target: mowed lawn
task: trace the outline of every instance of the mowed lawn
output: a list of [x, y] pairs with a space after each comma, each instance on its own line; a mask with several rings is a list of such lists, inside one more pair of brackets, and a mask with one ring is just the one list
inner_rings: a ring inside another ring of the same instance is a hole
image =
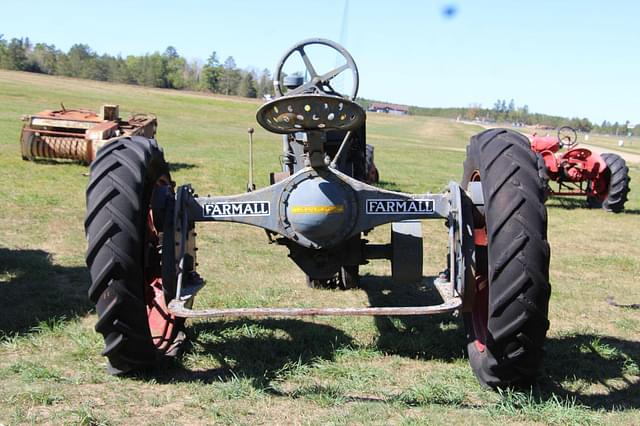
[[[200, 195], [240, 193], [247, 186], [247, 127], [254, 127], [257, 186], [268, 185], [268, 173], [279, 169], [280, 137], [259, 129], [254, 117], [260, 102], [4, 71], [0, 75], [0, 424], [481, 424], [640, 424], [640, 166], [631, 166], [632, 188], [626, 212], [617, 215], [588, 209], [583, 199], [552, 199], [548, 203], [552, 293], [546, 357], [537, 386], [525, 393], [482, 390], [468, 366], [462, 322], [452, 314], [410, 318], [367, 318], [243, 319], [188, 322], [189, 345], [183, 358], [154, 375], [118, 378], [106, 374], [102, 337], [92, 330], [97, 318], [86, 296], [90, 280], [84, 262], [85, 241], [83, 227], [88, 167], [68, 162], [22, 161], [19, 148], [20, 116], [60, 106], [98, 109], [102, 103], [118, 103], [123, 117], [132, 112], [154, 112], [159, 118], [158, 138], [178, 184], [191, 183]], [[374, 261], [362, 268], [364, 288], [347, 292], [307, 289], [303, 275], [287, 257], [286, 248], [268, 244], [263, 231], [248, 226], [198, 225], [199, 271], [208, 282], [195, 303], [199, 307], [403, 305], [418, 300], [425, 286], [392, 286], [388, 262]], [[483, 129], [443, 119], [368, 115], [368, 142], [374, 144], [382, 187], [413, 192], [439, 192], [452, 180], [460, 180], [468, 137]], [[446, 229], [441, 220], [425, 223], [425, 283], [445, 267]], [[373, 232], [371, 240], [388, 242], [389, 226]], [[611, 297], [620, 307], [606, 302]]]

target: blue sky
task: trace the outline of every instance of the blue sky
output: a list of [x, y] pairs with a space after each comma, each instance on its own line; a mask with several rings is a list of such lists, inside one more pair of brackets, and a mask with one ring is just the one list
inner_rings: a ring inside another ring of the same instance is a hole
[[[206, 59], [214, 49], [222, 59], [232, 54], [239, 67], [273, 68], [284, 51], [300, 39], [322, 37], [342, 42], [354, 57], [360, 71], [360, 96], [419, 106], [467, 106], [474, 102], [490, 108], [497, 99], [514, 99], [517, 105], [527, 104], [531, 111], [568, 116], [586, 117], [598, 123], [603, 120], [640, 122], [640, 1], [469, 1], [402, 1], [350, 0], [344, 28], [342, 23], [345, 0], [326, 0], [320, 2], [212, 1], [149, 1], [145, 0], [100, 2], [84, 1], [3, 2], [0, 14], [0, 33], [6, 38], [29, 36], [33, 42], [48, 42], [66, 51], [73, 43], [86, 43], [99, 53], [129, 55], [163, 50], [172, 44], [181, 55], [191, 59]], [[452, 5], [458, 12], [448, 18], [442, 10]]]

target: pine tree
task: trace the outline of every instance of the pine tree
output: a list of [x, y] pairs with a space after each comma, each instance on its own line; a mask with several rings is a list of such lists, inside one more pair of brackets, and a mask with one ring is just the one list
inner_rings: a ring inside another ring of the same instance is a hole
[[26, 51], [26, 45], [23, 39], [13, 38], [6, 46], [4, 49], [4, 55], [3, 64], [5, 68], [13, 70], [27, 70], [28, 66], [28, 61]]
[[220, 92], [220, 79], [222, 75], [222, 69], [220, 65], [219, 61], [217, 57], [217, 53], [213, 51], [202, 70], [202, 85], [204, 88], [213, 92]]
[[243, 76], [238, 89], [238, 94], [241, 96], [251, 98], [257, 98], [257, 90], [254, 77], [253, 77], [252, 73], [248, 72]]
[[222, 73], [220, 80], [220, 85], [222, 93], [229, 95], [233, 95], [237, 94], [238, 86], [242, 77], [241, 76], [240, 71], [236, 68], [236, 64], [234, 58], [230, 55], [225, 61], [223, 66]]

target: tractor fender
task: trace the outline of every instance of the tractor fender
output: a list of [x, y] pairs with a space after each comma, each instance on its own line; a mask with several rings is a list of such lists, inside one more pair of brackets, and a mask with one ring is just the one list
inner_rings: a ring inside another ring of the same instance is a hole
[[595, 153], [588, 149], [584, 148], [574, 148], [563, 154], [560, 158], [561, 161], [566, 161], [570, 163], [575, 163], [579, 162], [582, 164], [582, 168], [596, 179], [606, 171], [607, 165], [603, 158], [599, 154]]
[[472, 308], [474, 298], [475, 288], [472, 284], [474, 279], [475, 263], [474, 249], [475, 251], [474, 235], [473, 210], [484, 207], [484, 198], [481, 183], [470, 186], [466, 192], [456, 183], [452, 181], [449, 185], [450, 203], [450, 215], [448, 219], [449, 229], [449, 263], [450, 279], [457, 293], [462, 299], [462, 310], [466, 312]]

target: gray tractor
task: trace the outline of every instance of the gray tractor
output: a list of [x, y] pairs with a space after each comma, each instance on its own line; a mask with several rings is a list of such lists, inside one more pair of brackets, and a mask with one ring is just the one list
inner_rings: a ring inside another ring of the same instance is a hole
[[[104, 146], [91, 166], [85, 226], [88, 243], [86, 259], [91, 275], [90, 299], [95, 303], [98, 316], [96, 330], [104, 335], [106, 356], [113, 374], [133, 372], [161, 365], [161, 360], [180, 354], [186, 318], [342, 315], [426, 315], [458, 311], [464, 319], [470, 364], [481, 383], [492, 387], [524, 384], [536, 377], [548, 325], [547, 315], [550, 290], [548, 275], [549, 260], [543, 187], [538, 175], [537, 162], [526, 138], [509, 130], [493, 129], [471, 137], [461, 185], [451, 181], [441, 193], [408, 194], [381, 189], [367, 183], [365, 112], [355, 101], [359, 74], [351, 56], [338, 43], [312, 38], [293, 46], [282, 58], [275, 73], [276, 98], [259, 107], [257, 121], [264, 129], [283, 136], [283, 170], [272, 174], [271, 186], [255, 189], [250, 176], [247, 193], [199, 198], [190, 185], [174, 186], [162, 151], [155, 140], [129, 136]], [[423, 250], [421, 220], [444, 220], [448, 228], [448, 251], [443, 275], [429, 283], [442, 296], [437, 304], [389, 307], [195, 309], [192, 301], [205, 282], [196, 269], [196, 222], [235, 222], [264, 228], [270, 241], [288, 247], [290, 259], [307, 275], [310, 286], [350, 289], [359, 287], [359, 267], [371, 259], [389, 259], [394, 286], [423, 281]], [[346, 62], [325, 74], [318, 74], [307, 53], [310, 44], [336, 49]], [[283, 75], [283, 65], [292, 54], [300, 54], [306, 68], [307, 79]], [[370, 244], [363, 235], [377, 226], [391, 223], [391, 235], [389, 244]], [[344, 71], [353, 74], [353, 88], [345, 95], [334, 91], [331, 80]]]

